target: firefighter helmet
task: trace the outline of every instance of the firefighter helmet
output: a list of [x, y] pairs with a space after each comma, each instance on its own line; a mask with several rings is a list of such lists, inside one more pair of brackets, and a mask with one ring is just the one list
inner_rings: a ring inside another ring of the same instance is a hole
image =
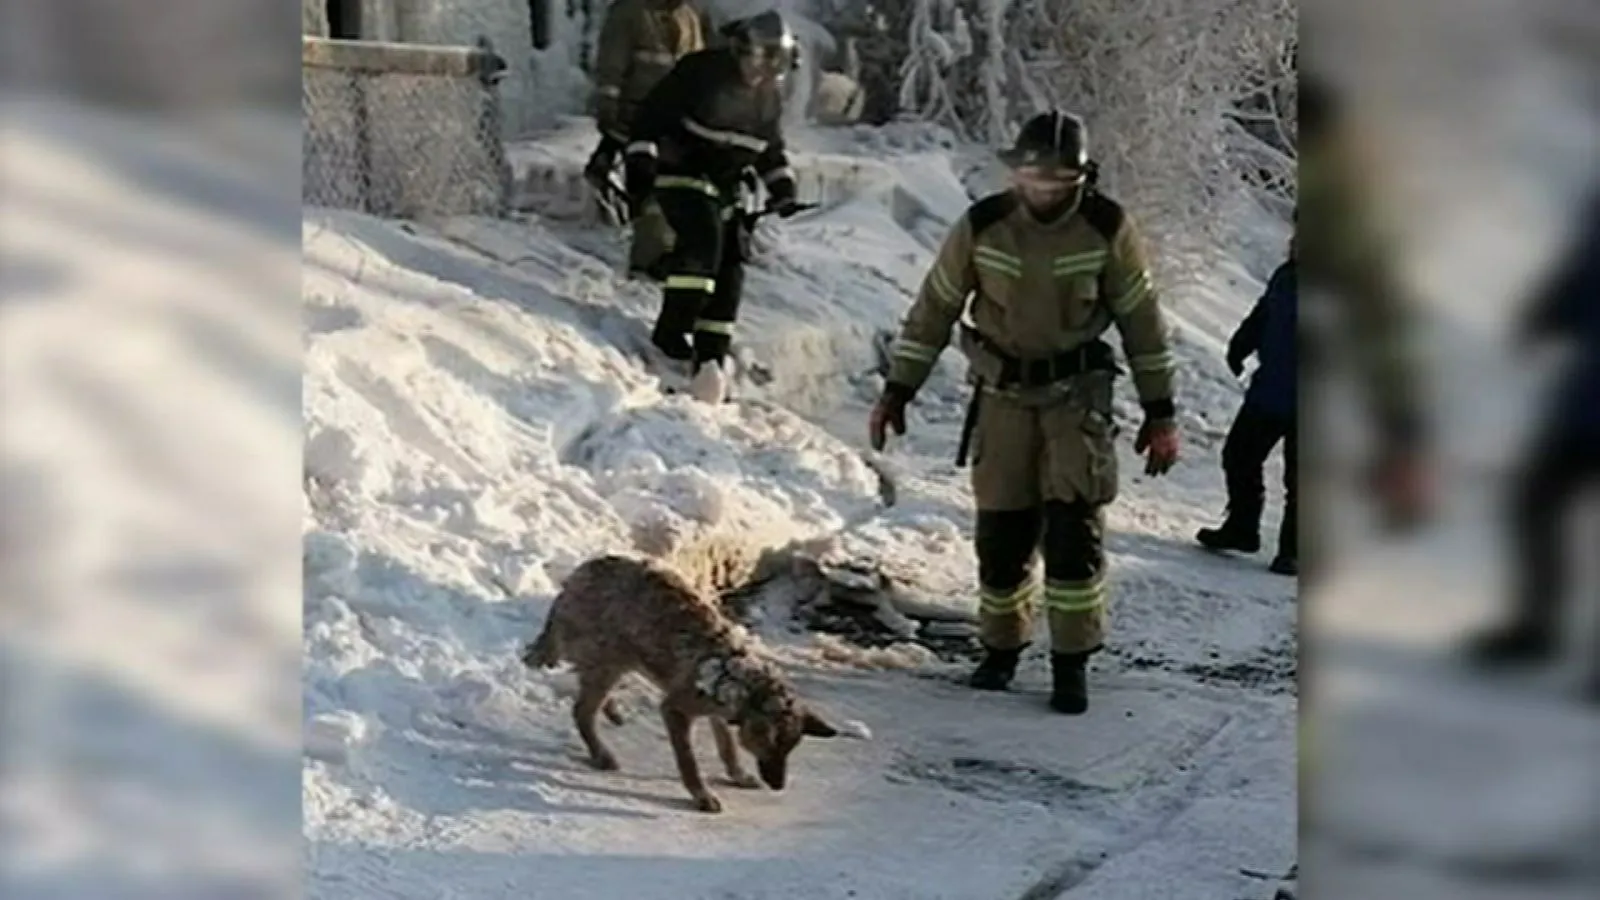
[[1090, 165], [1086, 128], [1082, 120], [1073, 114], [1056, 111], [1050, 111], [1035, 116], [1026, 122], [1019, 132], [1013, 146], [1001, 152], [1001, 157], [1009, 166], [1043, 166], [1087, 171]]
[[719, 29], [722, 35], [739, 55], [753, 58], [765, 69], [779, 76], [798, 68], [800, 55], [798, 41], [781, 14], [774, 9], [751, 16], [731, 21]]

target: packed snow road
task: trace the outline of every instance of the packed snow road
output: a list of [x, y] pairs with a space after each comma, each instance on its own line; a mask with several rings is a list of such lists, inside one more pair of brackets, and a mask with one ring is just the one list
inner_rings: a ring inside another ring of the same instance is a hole
[[[832, 199], [827, 208], [785, 224], [747, 283], [738, 402], [714, 409], [662, 394], [640, 356], [654, 309], [653, 290], [616, 279], [617, 237], [556, 219], [404, 225], [341, 212], [306, 211], [305, 815], [311, 895], [320, 897], [717, 898], [1269, 898], [1295, 857], [1295, 584], [1264, 572], [1264, 560], [1228, 560], [1197, 553], [1189, 537], [1222, 509], [1216, 451], [1239, 394], [1216, 353], [1220, 336], [1258, 290], [1262, 264], [1168, 292], [1185, 358], [1186, 460], [1169, 479], [1145, 480], [1124, 442], [1124, 495], [1111, 513], [1114, 649], [1096, 659], [1091, 712], [1071, 719], [1047, 711], [1044, 660], [1030, 655], [1012, 694], [976, 694], [959, 685], [973, 600], [966, 473], [952, 465], [963, 396], [953, 351], [911, 415], [911, 434], [876, 459], [862, 449], [880, 333], [894, 326], [918, 281], [960, 184], [948, 155], [914, 152], [895, 167], [920, 178]], [[894, 601], [864, 607], [775, 585], [752, 602], [749, 623], [785, 660], [799, 687], [834, 721], [862, 720], [872, 736], [805, 742], [784, 793], [719, 789], [726, 811], [710, 817], [687, 807], [649, 691], [634, 684], [621, 689], [630, 721], [608, 729], [624, 770], [605, 774], [586, 767], [569, 715], [570, 675], [528, 672], [517, 659], [565, 574], [590, 555], [629, 548], [639, 527], [693, 524], [765, 544], [827, 536], [830, 565], [894, 579]]]

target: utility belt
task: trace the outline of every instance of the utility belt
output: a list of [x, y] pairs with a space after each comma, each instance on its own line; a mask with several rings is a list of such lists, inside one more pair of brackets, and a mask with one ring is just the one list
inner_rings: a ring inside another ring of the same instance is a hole
[[961, 349], [971, 362], [982, 384], [997, 390], [1038, 388], [1068, 380], [1078, 375], [1094, 371], [1121, 372], [1110, 345], [1096, 337], [1074, 348], [1051, 356], [1023, 358], [1012, 355], [971, 325], [960, 323]]
[[1051, 356], [1023, 358], [1010, 354], [972, 326], [960, 323], [960, 347], [973, 366], [975, 385], [964, 420], [955, 463], [959, 468], [967, 464], [972, 434], [976, 427], [985, 390], [1037, 389], [1066, 381], [1087, 372], [1109, 372], [1115, 375], [1121, 372], [1109, 343], [1097, 338], [1085, 342], [1077, 347]]

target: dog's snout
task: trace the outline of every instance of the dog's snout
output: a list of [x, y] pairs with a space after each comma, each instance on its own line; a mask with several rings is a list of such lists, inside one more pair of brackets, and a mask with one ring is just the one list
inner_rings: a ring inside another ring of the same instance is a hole
[[783, 760], [775, 762], [762, 761], [758, 765], [758, 771], [763, 782], [770, 788], [776, 791], [784, 790], [786, 778], [786, 767]]

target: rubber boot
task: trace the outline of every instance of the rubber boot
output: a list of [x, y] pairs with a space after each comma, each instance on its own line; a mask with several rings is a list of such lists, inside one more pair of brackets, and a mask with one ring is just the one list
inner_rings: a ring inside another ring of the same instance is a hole
[[1253, 526], [1246, 524], [1244, 517], [1231, 512], [1220, 527], [1200, 529], [1196, 535], [1197, 541], [1207, 549], [1215, 551], [1232, 551], [1249, 554], [1259, 551], [1260, 547], [1259, 525]]
[[1086, 668], [1090, 653], [1053, 653], [1051, 659], [1053, 688], [1049, 703], [1052, 709], [1063, 714], [1078, 715], [1087, 711], [1088, 703]]
[[969, 677], [969, 686], [978, 690], [999, 691], [1007, 689], [1014, 677], [1023, 647], [1003, 650], [986, 647], [984, 657]]
[[1478, 665], [1491, 667], [1505, 665], [1540, 663], [1550, 661], [1558, 655], [1559, 643], [1554, 630], [1530, 621], [1515, 621], [1486, 631], [1470, 639], [1465, 648], [1469, 660]]

